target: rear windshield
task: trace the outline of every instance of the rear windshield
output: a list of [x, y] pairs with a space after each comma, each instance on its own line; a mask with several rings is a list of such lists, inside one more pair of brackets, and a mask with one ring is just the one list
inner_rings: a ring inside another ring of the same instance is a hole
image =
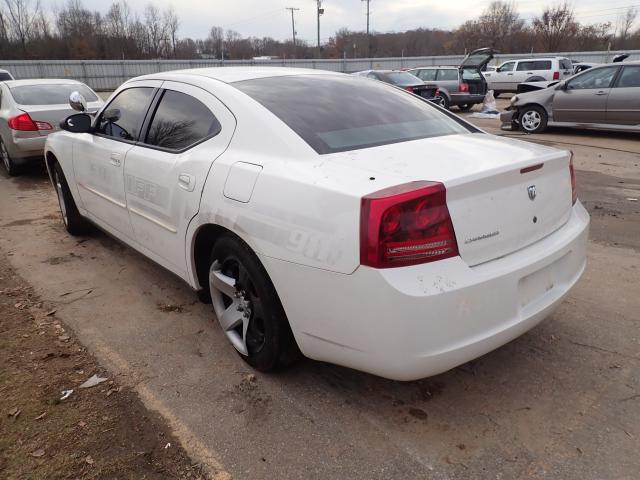
[[11, 93], [16, 103], [22, 105], [55, 105], [68, 104], [69, 100], [69, 96], [72, 92], [77, 91], [83, 95], [88, 102], [93, 102], [99, 100], [94, 92], [86, 86], [81, 84], [43, 84], [39, 85], [30, 85], [18, 86], [10, 88]]
[[11, 75], [7, 72], [4, 72], [0, 71], [0, 81], [4, 81], [11, 80], [13, 79]]
[[392, 84], [401, 86], [408, 85], [412, 85], [421, 84], [424, 82], [414, 75], [410, 73], [406, 72], [387, 72], [383, 74], [389, 79]]
[[386, 84], [352, 76], [324, 75], [301, 75], [294, 76], [262, 78], [237, 82], [233, 85], [264, 106], [291, 128], [319, 154], [324, 154], [365, 148], [417, 139], [470, 132], [467, 128], [442, 112], [430, 103]]

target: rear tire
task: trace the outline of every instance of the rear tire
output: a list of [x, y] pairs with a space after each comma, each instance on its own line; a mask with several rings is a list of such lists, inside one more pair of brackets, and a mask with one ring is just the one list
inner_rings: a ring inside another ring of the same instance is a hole
[[3, 164], [9, 176], [16, 176], [20, 174], [21, 170], [20, 166], [16, 165], [14, 161], [11, 158], [2, 139], [0, 139], [0, 156]]
[[522, 131], [529, 134], [534, 134], [543, 132], [546, 128], [548, 119], [548, 116], [544, 108], [536, 105], [530, 105], [519, 109], [518, 122]]
[[434, 98], [434, 103], [435, 103], [445, 109], [448, 110], [450, 109], [450, 102], [447, 96], [443, 94], [440, 94]]
[[257, 257], [242, 240], [230, 234], [224, 234], [215, 243], [211, 251], [209, 273], [209, 286], [213, 307], [221, 327], [228, 339], [242, 359], [257, 370], [265, 372], [289, 365], [299, 359], [301, 355], [292, 333], [285, 313], [275, 289], [264, 268]]
[[54, 162], [52, 173], [54, 186], [58, 199], [63, 222], [66, 229], [73, 236], [83, 235], [89, 232], [91, 227], [88, 221], [80, 215], [61, 167], [58, 162]]

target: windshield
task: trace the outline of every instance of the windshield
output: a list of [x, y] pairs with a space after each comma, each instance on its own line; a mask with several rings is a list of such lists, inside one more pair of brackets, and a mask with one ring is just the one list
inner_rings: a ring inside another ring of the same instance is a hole
[[423, 81], [416, 76], [410, 73], [406, 72], [387, 72], [382, 75], [387, 77], [393, 85], [403, 86], [414, 85], [423, 83]]
[[69, 103], [69, 96], [72, 92], [77, 91], [83, 95], [88, 102], [93, 102], [98, 100], [96, 94], [84, 84], [41, 84], [39, 85], [30, 85], [18, 86], [10, 88], [11, 93], [16, 103], [22, 105], [60, 105]]
[[383, 83], [352, 76], [328, 75], [298, 75], [294, 76], [264, 78], [235, 82], [234, 86], [264, 106], [285, 123], [319, 154], [324, 154], [358, 149], [417, 139], [468, 132], [472, 131], [439, 110], [432, 104]]

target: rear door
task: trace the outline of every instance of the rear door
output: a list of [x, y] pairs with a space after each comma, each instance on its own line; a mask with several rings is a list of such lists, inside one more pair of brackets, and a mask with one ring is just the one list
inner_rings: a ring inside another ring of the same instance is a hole
[[75, 178], [83, 205], [96, 220], [115, 230], [124, 237], [133, 238], [133, 232], [127, 209], [124, 184], [124, 164], [127, 153], [131, 150], [138, 139], [145, 116], [160, 81], [148, 81], [119, 92], [100, 114], [96, 122], [94, 132], [75, 135], [73, 147], [73, 163]]
[[451, 93], [455, 93], [459, 91], [459, 73], [458, 69], [447, 68], [445, 69], [438, 69], [436, 77], [436, 84], [441, 88], [445, 89]]
[[640, 66], [635, 65], [631, 66], [624, 66], [613, 87], [610, 91], [607, 101], [606, 123], [624, 125], [640, 125]]
[[555, 121], [577, 123], [606, 123], [607, 100], [611, 91], [611, 87], [620, 67], [616, 66], [590, 69], [568, 80], [564, 87], [556, 90], [552, 104], [553, 117]]
[[141, 142], [128, 152], [124, 171], [125, 179], [126, 200], [136, 240], [141, 246], [147, 249], [163, 264], [176, 273], [185, 271], [185, 235], [189, 222], [198, 211], [203, 187], [211, 166], [215, 159], [226, 150], [235, 129], [235, 118], [227, 108], [211, 94], [197, 87], [177, 82], [164, 81], [161, 91], [144, 126]]

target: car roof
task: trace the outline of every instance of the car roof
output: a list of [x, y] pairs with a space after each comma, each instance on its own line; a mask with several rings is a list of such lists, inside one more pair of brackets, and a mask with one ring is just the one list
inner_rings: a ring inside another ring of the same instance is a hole
[[243, 67], [215, 67], [188, 69], [163, 72], [136, 77], [136, 80], [153, 79], [174, 76], [196, 76], [209, 78], [227, 83], [230, 83], [261, 78], [288, 76], [333, 74], [334, 75], [346, 75], [338, 72], [313, 69], [274, 67]]
[[459, 67], [451, 65], [433, 65], [429, 66], [423, 66], [413, 67], [409, 70], [424, 69], [459, 69]]
[[80, 85], [84, 83], [75, 80], [69, 79], [22, 79], [20, 80], [8, 80], [3, 82], [6, 86], [10, 88], [15, 87], [33, 85], [51, 85], [76, 84]]

